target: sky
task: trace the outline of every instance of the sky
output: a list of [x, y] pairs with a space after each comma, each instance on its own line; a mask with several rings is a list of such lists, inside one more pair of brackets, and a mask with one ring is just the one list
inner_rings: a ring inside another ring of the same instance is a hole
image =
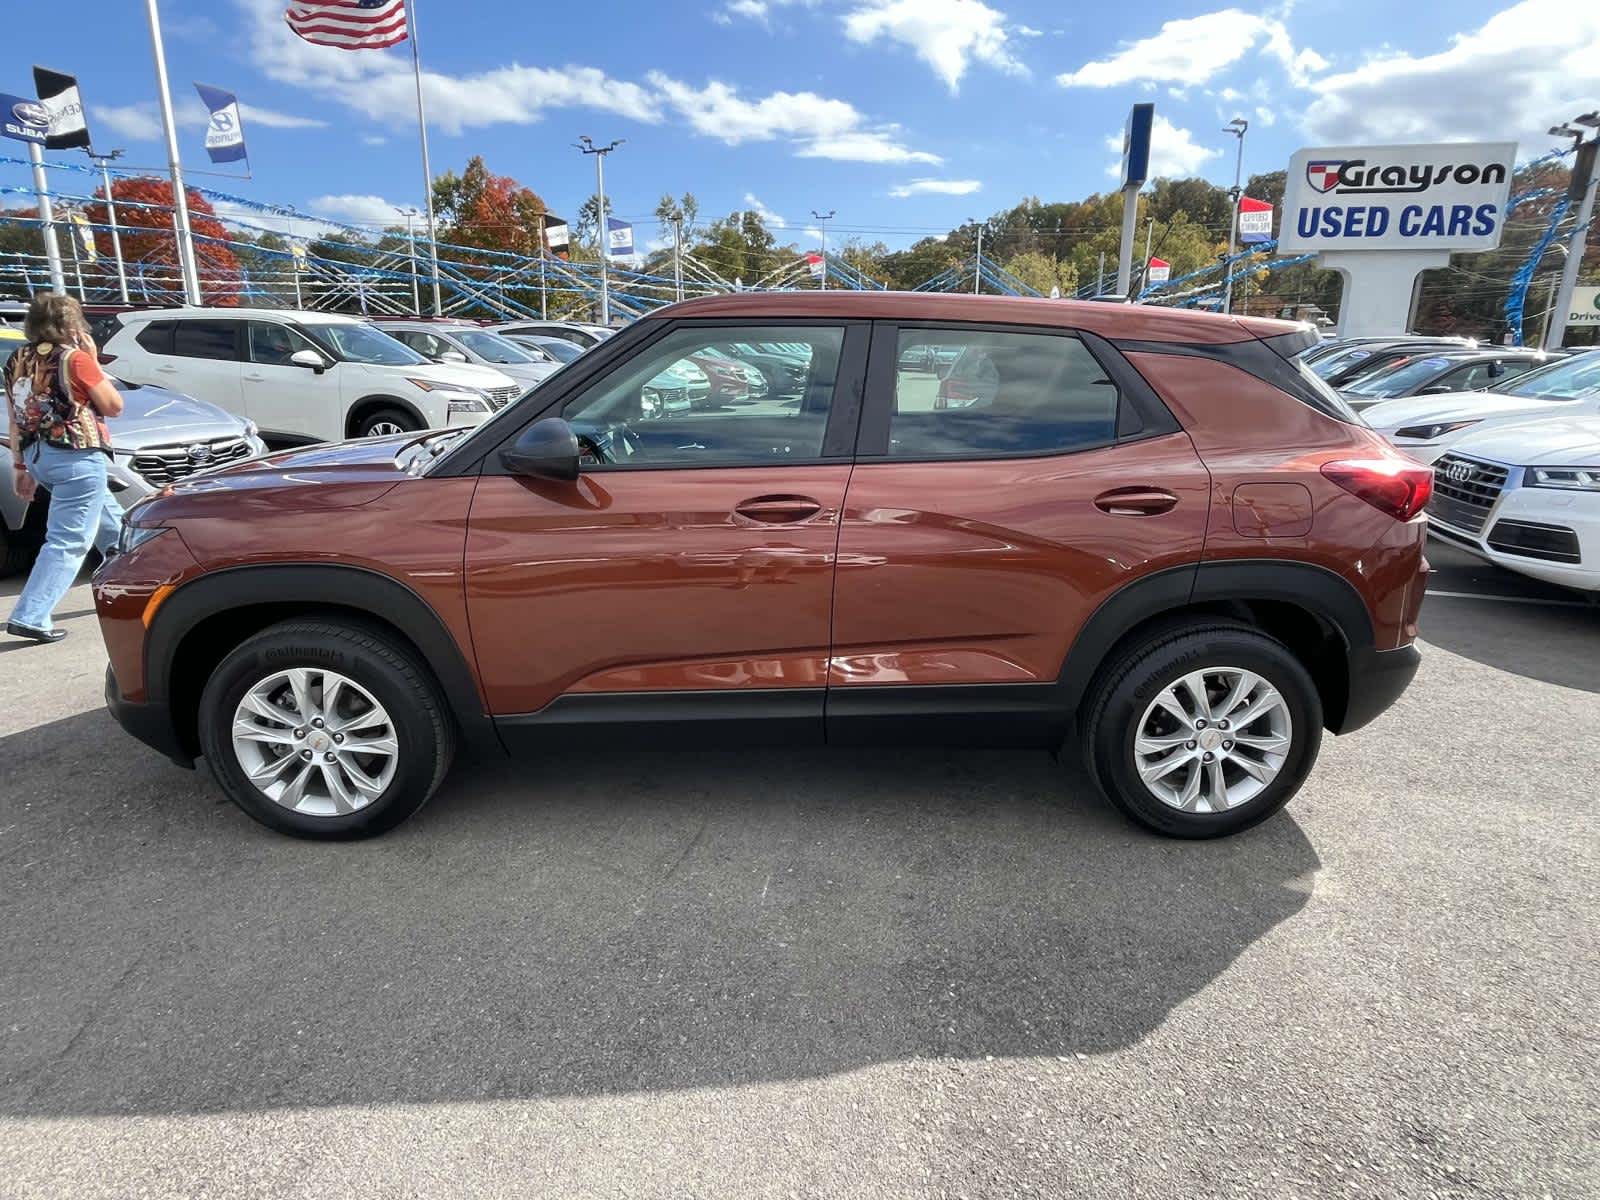
[[[753, 208], [782, 224], [780, 239], [815, 245], [815, 212], [832, 212], [829, 241], [853, 236], [897, 247], [1031, 197], [1069, 201], [1115, 187], [1122, 128], [1132, 102], [1156, 103], [1152, 172], [1232, 184], [1236, 143], [1221, 127], [1237, 115], [1248, 119], [1244, 174], [1280, 169], [1301, 146], [1516, 139], [1525, 159], [1552, 146], [1547, 127], [1600, 105], [1600, 4], [1563, 0], [1239, 4], [1068, 4], [1055, 0], [618, 0], [602, 5], [543, 5], [520, 0], [415, 0], [428, 101], [433, 169], [459, 169], [473, 153], [540, 193], [554, 213], [571, 216], [594, 187], [594, 162], [572, 147], [578, 135], [626, 140], [606, 164], [613, 212], [636, 223], [642, 249], [659, 237], [651, 212], [663, 192], [696, 194], [704, 217]], [[190, 183], [363, 225], [395, 223], [394, 207], [422, 201], [410, 47], [352, 53], [303, 44], [283, 23], [284, 0], [159, 0], [185, 167], [208, 169], [194, 80], [234, 90], [243, 102], [252, 179], [191, 178]], [[124, 148], [130, 165], [165, 164], [145, 6], [128, 0], [72, 0], [70, 38], [60, 24], [12, 23], [0, 49], [0, 91], [31, 95], [34, 62], [78, 75], [97, 148]], [[0, 163], [0, 187], [28, 187], [27, 169]], [[53, 171], [56, 188], [84, 190], [79, 179]], [[0, 193], [0, 207], [19, 207], [28, 197]], [[21, 144], [0, 141], [0, 155], [19, 157]]]

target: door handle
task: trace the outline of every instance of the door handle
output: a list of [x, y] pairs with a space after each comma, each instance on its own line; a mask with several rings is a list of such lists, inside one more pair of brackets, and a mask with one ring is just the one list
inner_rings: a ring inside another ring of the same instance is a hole
[[160, 373], [169, 374], [177, 373], [177, 368], [170, 365], [163, 364], [158, 366], [154, 369]]
[[1113, 489], [1101, 494], [1094, 499], [1095, 506], [1108, 514], [1137, 516], [1156, 515], [1170, 511], [1178, 504], [1178, 496], [1159, 488], [1134, 486]]
[[734, 513], [751, 521], [767, 524], [791, 524], [801, 522], [822, 512], [822, 503], [808, 496], [773, 495], [752, 498], [735, 505]]
[[258, 373], [252, 373], [243, 375], [243, 379], [247, 381], [262, 381], [266, 378]]

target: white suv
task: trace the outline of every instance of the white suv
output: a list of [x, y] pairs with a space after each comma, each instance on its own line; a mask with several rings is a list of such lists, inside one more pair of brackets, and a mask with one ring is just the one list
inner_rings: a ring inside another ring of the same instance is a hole
[[498, 370], [469, 364], [436, 364], [363, 321], [347, 316], [299, 311], [204, 308], [185, 308], [121, 314], [118, 327], [104, 343], [104, 359], [115, 362], [116, 375], [129, 381], [180, 390], [256, 423], [265, 438], [275, 443], [329, 441], [392, 434], [437, 427], [476, 425], [527, 390]]

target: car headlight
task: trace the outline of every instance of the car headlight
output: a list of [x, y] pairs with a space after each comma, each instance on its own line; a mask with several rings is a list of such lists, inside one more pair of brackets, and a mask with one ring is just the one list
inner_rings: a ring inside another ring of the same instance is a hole
[[163, 534], [169, 532], [170, 527], [157, 525], [137, 525], [124, 520], [120, 528], [119, 535], [114, 547], [114, 554], [125, 554]]
[[432, 398], [445, 401], [450, 412], [487, 412], [493, 410], [489, 396], [483, 391], [452, 384], [445, 384], [424, 379], [408, 378], [409, 382]]
[[1524, 475], [1524, 486], [1595, 492], [1600, 492], [1600, 466], [1585, 466], [1581, 467], [1532, 467], [1527, 469]]
[[1480, 423], [1480, 418], [1460, 421], [1436, 423], [1412, 426], [1395, 430], [1395, 436], [1425, 441], [1433, 441], [1440, 437]]

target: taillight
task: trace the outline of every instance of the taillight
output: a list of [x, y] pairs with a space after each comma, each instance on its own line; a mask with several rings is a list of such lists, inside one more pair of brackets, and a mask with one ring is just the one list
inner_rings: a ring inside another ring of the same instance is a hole
[[1320, 473], [1340, 487], [1398, 520], [1407, 521], [1422, 511], [1432, 495], [1433, 468], [1405, 460], [1385, 458], [1337, 461], [1324, 464]]

